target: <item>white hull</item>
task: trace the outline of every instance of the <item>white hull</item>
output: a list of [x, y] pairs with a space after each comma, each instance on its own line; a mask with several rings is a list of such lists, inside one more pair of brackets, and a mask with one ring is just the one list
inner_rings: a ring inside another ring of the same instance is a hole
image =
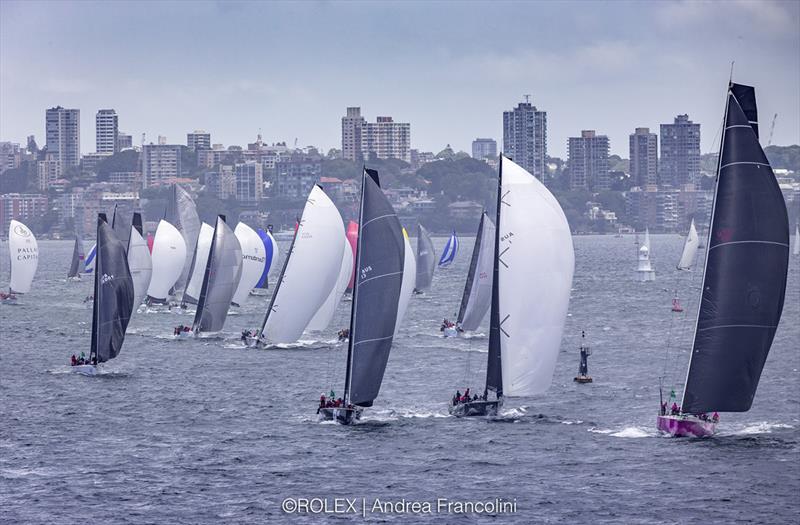
[[71, 366], [72, 372], [86, 376], [93, 376], [97, 374], [97, 370], [96, 365], [86, 364], [84, 365], [79, 365]]
[[446, 338], [453, 337], [457, 337], [458, 333], [457, 329], [454, 327], [448, 327], [443, 330], [443, 336]]

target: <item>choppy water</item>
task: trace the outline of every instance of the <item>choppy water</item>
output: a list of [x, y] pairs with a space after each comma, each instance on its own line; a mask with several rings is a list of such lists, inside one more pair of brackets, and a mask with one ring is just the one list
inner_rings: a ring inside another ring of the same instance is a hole
[[[658, 280], [652, 284], [634, 282], [635, 252], [632, 237], [575, 237], [577, 265], [570, 313], [554, 382], [546, 396], [506, 400], [505, 416], [496, 421], [447, 417], [446, 403], [456, 388], [481, 385], [487, 339], [440, 339], [437, 323], [457, 310], [472, 242], [466, 239], [452, 268], [437, 272], [429, 295], [413, 297], [406, 320], [396, 340], [379, 400], [354, 427], [316, 423], [315, 404], [321, 391], [342, 388], [345, 348], [330, 342], [345, 324], [349, 303], [342, 303], [337, 320], [325, 335], [311, 336], [298, 347], [265, 351], [244, 350], [238, 343], [238, 331], [256, 326], [268, 298], [252, 296], [241, 312], [228, 318], [226, 340], [170, 340], [171, 327], [191, 317], [170, 313], [136, 315], [120, 357], [94, 379], [71, 374], [65, 364], [71, 352], [89, 351], [90, 309], [81, 300], [91, 291], [90, 279], [70, 284], [64, 279], [72, 249], [72, 242], [44, 241], [34, 290], [18, 306], [0, 306], [0, 523], [317, 523], [359, 517], [366, 497], [368, 521], [413, 523], [674, 523], [691, 521], [785, 523], [797, 520], [800, 493], [800, 259], [793, 257], [783, 318], [751, 412], [743, 414], [724, 414], [717, 437], [708, 440], [665, 439], [654, 432], [658, 378], [664, 372], [666, 344], [673, 347], [666, 376], [679, 382], [683, 380], [695, 306], [696, 290], [687, 301], [685, 315], [669, 312], [673, 289], [699, 289], [699, 276], [678, 276], [673, 269], [683, 240], [677, 236], [653, 236], [652, 253]], [[281, 502], [286, 498], [356, 497], [359, 515], [300, 515], [282, 513]], [[436, 498], [475, 502], [501, 498], [516, 502], [516, 513], [489, 515], [436, 515]], [[370, 513], [375, 500], [434, 502], [432, 514]], [[585, 329], [594, 352], [588, 364], [596, 382], [576, 386], [580, 329]]]

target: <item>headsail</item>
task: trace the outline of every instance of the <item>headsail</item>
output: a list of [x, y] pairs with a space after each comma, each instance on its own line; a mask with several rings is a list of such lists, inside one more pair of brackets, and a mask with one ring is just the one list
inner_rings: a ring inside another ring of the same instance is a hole
[[266, 260], [264, 269], [260, 278], [255, 288], [268, 289], [268, 277], [270, 272], [276, 265], [279, 255], [279, 250], [276, 242], [270, 233], [259, 228], [258, 230], [258, 234], [262, 241], [264, 246]]
[[448, 266], [452, 263], [456, 256], [458, 249], [458, 240], [455, 229], [448, 240], [439, 260], [438, 265], [440, 267], [444, 267]]
[[165, 220], [176, 227], [183, 237], [186, 247], [187, 258], [179, 278], [175, 284], [179, 288], [184, 287], [188, 278], [192, 261], [191, 258], [195, 251], [201, 224], [195, 204], [189, 193], [177, 184], [172, 185], [172, 193], [171, 198], [168, 202], [165, 216]]
[[142, 302], [146, 295], [152, 275], [152, 264], [151, 255], [145, 240], [142, 236], [142, 223], [140, 213], [134, 211], [127, 249], [127, 258], [130, 272], [134, 287], [134, 308], [137, 308]]
[[11, 293], [22, 294], [29, 292], [38, 266], [38, 243], [32, 232], [23, 223], [11, 219], [9, 227], [9, 253], [11, 262], [10, 267], [10, 281], [9, 288]]
[[266, 258], [264, 243], [257, 232], [240, 221], [233, 232], [239, 241], [242, 252], [242, 272], [240, 280], [231, 302], [236, 305], [241, 305], [248, 296], [250, 292], [257, 284], [265, 270]]
[[405, 245], [402, 229], [396, 214], [380, 187], [377, 171], [365, 169], [362, 179], [362, 187], [356, 269], [352, 307], [345, 388], [345, 401], [361, 406], [371, 406], [378, 394], [388, 359], [396, 324], [398, 304], [402, 286]]
[[210, 251], [205, 269], [203, 281], [193, 325], [193, 330], [196, 334], [200, 332], [216, 332], [222, 330], [230, 307], [232, 298], [241, 278], [242, 270], [242, 251], [239, 241], [234, 233], [225, 222], [224, 216], [220, 215], [217, 219]]
[[404, 317], [413, 292], [416, 278], [416, 262], [407, 233], [404, 227], [402, 230], [404, 239], [404, 254], [403, 277], [398, 306], [397, 320], [395, 326], [394, 335], [396, 336]]
[[457, 326], [466, 331], [474, 331], [479, 327], [491, 305], [492, 295], [493, 269], [495, 242], [495, 226], [485, 211], [481, 217], [476, 237], [475, 243], [457, 320]]
[[436, 265], [435, 253], [429, 233], [422, 225], [418, 223], [417, 228], [417, 244], [416, 267], [417, 272], [415, 283], [415, 290], [419, 292], [423, 292], [430, 288], [432, 282], [434, 270]]
[[[490, 355], [487, 386], [497, 390], [496, 368], [501, 368], [502, 380], [499, 386], [502, 394], [509, 396], [527, 396], [545, 392], [551, 384], [566, 319], [574, 268], [574, 252], [570, 228], [563, 211], [555, 198], [539, 180], [506, 157], [501, 156], [495, 260], [495, 276], [490, 333]], [[496, 349], [499, 345], [501, 366], [491, 360]]]
[[350, 245], [345, 236], [342, 237], [343, 246], [339, 274], [335, 285], [324, 302], [309, 323], [306, 329], [309, 331], [321, 331], [328, 327], [333, 319], [337, 308], [344, 293], [352, 273], [353, 263], [353, 257]]
[[332, 290], [339, 275], [342, 257], [344, 230], [342, 219], [334, 204], [320, 186], [314, 186], [309, 195], [280, 279], [276, 287], [262, 325], [260, 338], [275, 343], [289, 343], [297, 341], [306, 327]]
[[197, 304], [201, 290], [212, 241], [214, 234], [214, 228], [206, 223], [202, 223], [200, 231], [192, 258], [191, 269], [188, 280], [184, 289], [182, 300], [182, 304]]
[[687, 237], [686, 238], [681, 258], [676, 269], [683, 270], [690, 270], [695, 261], [696, 256], [699, 244], [699, 239], [694, 220], [692, 219]]
[[96, 249], [97, 247], [95, 242], [90, 249], [88, 254], [85, 259], [83, 273], [91, 273], [94, 271], [96, 259]]
[[155, 236], [151, 255], [152, 259], [152, 276], [147, 292], [148, 297], [151, 302], [166, 302], [169, 298], [170, 290], [180, 276], [186, 256], [186, 245], [179, 231], [172, 224], [162, 219], [158, 225]]
[[751, 406], [783, 309], [789, 256], [789, 234], [788, 217], [783, 197], [771, 167], [758, 141], [754, 89], [748, 86], [733, 84], [729, 88], [717, 176], [701, 301], [682, 406], [683, 413], [697, 414], [713, 411], [747, 411]]
[[116, 357], [119, 353], [124, 340], [125, 334], [134, 306], [134, 289], [123, 243], [117, 238], [111, 226], [107, 223], [105, 214], [99, 214], [97, 226], [97, 261], [94, 279], [94, 291], [92, 337], [90, 358], [98, 363], [107, 361]]
[[82, 239], [79, 233], [76, 230], [76, 235], [71, 264], [68, 273], [69, 278], [79, 277], [79, 276], [82, 271], [85, 257], [83, 247]]

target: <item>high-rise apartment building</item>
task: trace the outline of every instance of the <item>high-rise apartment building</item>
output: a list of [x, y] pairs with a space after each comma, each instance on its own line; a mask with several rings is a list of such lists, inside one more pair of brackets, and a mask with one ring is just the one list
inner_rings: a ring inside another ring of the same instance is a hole
[[49, 153], [53, 154], [55, 159], [61, 163], [62, 169], [65, 169], [80, 165], [80, 109], [68, 109], [58, 106], [46, 110], [46, 146]]
[[547, 115], [545, 111], [540, 111], [528, 101], [519, 103], [517, 107], [512, 110], [503, 112], [503, 153], [536, 177], [543, 181], [547, 172], [546, 168], [547, 144]]
[[187, 133], [187, 145], [189, 149], [194, 151], [207, 150], [211, 150], [211, 134], [203, 130], [196, 130], [192, 133]]
[[96, 115], [96, 153], [108, 153], [113, 154], [119, 151], [118, 144], [119, 133], [118, 126], [118, 116], [114, 109], [100, 109]]
[[236, 200], [242, 204], [254, 206], [258, 204], [262, 197], [263, 183], [263, 177], [262, 166], [259, 162], [252, 162], [239, 163], [234, 166], [234, 173], [236, 188]]
[[570, 189], [587, 189], [591, 191], [602, 191], [610, 189], [609, 168], [609, 138], [604, 135], [597, 135], [594, 130], [583, 130], [580, 137], [569, 137], [568, 142], [568, 165], [570, 176]]
[[155, 144], [143, 145], [142, 152], [142, 183], [144, 188], [153, 186], [157, 186], [163, 183], [168, 183], [170, 179], [178, 178], [181, 174], [181, 146], [177, 145]]
[[484, 160], [487, 158], [497, 158], [497, 144], [495, 140], [490, 138], [476, 138], [472, 143], [472, 158], [479, 160]]
[[648, 191], [656, 191], [658, 183], [658, 139], [656, 133], [650, 133], [649, 128], [636, 128], [634, 133], [629, 136], [630, 177], [634, 185]]
[[365, 119], [361, 116], [360, 107], [348, 107], [346, 111], [346, 116], [342, 117], [342, 155], [344, 159], [355, 161], [361, 160], [361, 143], [362, 129], [365, 123]]
[[693, 123], [686, 114], [675, 116], [673, 124], [660, 124], [661, 143], [660, 176], [660, 184], [680, 188], [698, 184], [700, 173], [700, 124]]

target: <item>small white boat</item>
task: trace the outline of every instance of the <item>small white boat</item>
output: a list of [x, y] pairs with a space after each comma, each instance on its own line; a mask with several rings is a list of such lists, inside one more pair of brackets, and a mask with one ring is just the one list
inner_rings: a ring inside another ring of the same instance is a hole
[[457, 337], [458, 333], [458, 332], [455, 326], [451, 326], [443, 328], [442, 332], [444, 337]]

